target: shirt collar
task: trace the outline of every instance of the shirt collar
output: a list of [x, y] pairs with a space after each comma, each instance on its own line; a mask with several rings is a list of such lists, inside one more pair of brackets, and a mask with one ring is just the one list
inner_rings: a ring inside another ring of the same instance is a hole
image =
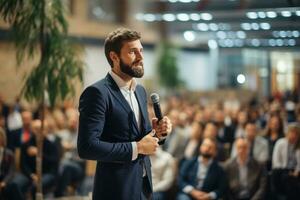
[[[211, 160], [210, 158], [207, 164], [207, 165], [204, 166], [208, 167], [212, 164], [213, 160], [212, 157]], [[201, 163], [203, 163], [202, 158], [200, 155], [198, 158], [198, 162]]]
[[[111, 70], [110, 72], [109, 70], [109, 73], [112, 77], [113, 79], [116, 83], [120, 89], [124, 89], [129, 90], [129, 87], [125, 81], [115, 73]], [[137, 84], [136, 80], [133, 77], [131, 84], [131, 91], [135, 91]]]

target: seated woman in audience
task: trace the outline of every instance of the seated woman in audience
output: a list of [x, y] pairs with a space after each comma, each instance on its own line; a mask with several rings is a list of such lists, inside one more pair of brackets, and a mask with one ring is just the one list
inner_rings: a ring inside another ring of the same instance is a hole
[[197, 155], [198, 153], [199, 145], [200, 147], [203, 137], [203, 132], [204, 126], [201, 122], [195, 121], [194, 121], [191, 128], [191, 134], [186, 147], [185, 148], [184, 154], [184, 158], [187, 159], [191, 158]]
[[275, 195], [277, 199], [288, 199], [286, 200], [298, 199], [300, 195], [300, 175], [299, 177], [300, 171], [300, 123], [292, 123], [288, 125], [286, 137], [279, 139], [275, 145], [273, 153], [272, 162], [272, 180], [273, 188]]
[[270, 170], [271, 170], [272, 166], [271, 165], [272, 161], [272, 157], [273, 151], [275, 144], [280, 138], [284, 137], [283, 128], [283, 123], [279, 115], [273, 115], [269, 118], [265, 136], [264, 136], [266, 140], [267, 138], [268, 144], [268, 150], [269, 158], [267, 162], [267, 169]]
[[229, 200], [260, 200], [264, 199], [265, 195], [266, 187], [266, 177], [265, 168], [255, 160], [249, 156], [249, 143], [246, 139], [242, 138], [238, 138], [235, 143], [235, 147], [237, 151], [237, 155], [235, 158], [231, 159], [226, 162], [224, 167], [229, 181]]

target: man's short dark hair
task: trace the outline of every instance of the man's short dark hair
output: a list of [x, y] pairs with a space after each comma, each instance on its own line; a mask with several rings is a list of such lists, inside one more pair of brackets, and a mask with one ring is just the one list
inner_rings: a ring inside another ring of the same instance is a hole
[[113, 67], [113, 62], [108, 54], [112, 51], [119, 55], [120, 55], [120, 51], [122, 47], [124, 42], [134, 41], [140, 39], [141, 37], [140, 33], [136, 31], [131, 30], [126, 28], [118, 28], [118, 29], [110, 33], [108, 36], [105, 40], [104, 47], [105, 51], [105, 55], [111, 67]]

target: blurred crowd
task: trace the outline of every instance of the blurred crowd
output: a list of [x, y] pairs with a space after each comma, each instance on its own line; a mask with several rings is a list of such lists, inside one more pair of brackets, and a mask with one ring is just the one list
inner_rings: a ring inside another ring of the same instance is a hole
[[[157, 150], [156, 154], [151, 156], [154, 199], [160, 200], [217, 199], [239, 200], [270, 199], [280, 200], [291, 199], [297, 199], [300, 195], [300, 109], [299, 94], [288, 92], [261, 101], [254, 98], [246, 102], [241, 102], [236, 98], [225, 98], [220, 102], [205, 101], [191, 102], [186, 96], [178, 95], [170, 96], [162, 103], [164, 114], [171, 119], [173, 126], [172, 132], [163, 145]], [[14, 105], [7, 105], [5, 101], [0, 98], [0, 199], [34, 199], [35, 195], [37, 179], [36, 169], [37, 143], [37, 137], [39, 133], [44, 136], [43, 145], [42, 185], [44, 194], [51, 193], [55, 198], [75, 194], [83, 194], [82, 185], [86, 175], [86, 162], [78, 157], [76, 146], [78, 122], [78, 111], [74, 105], [68, 104], [52, 109], [48, 108], [31, 110], [23, 107], [17, 100]], [[154, 117], [151, 105], [148, 106], [150, 118]], [[43, 126], [40, 120], [43, 115], [45, 120]]]
[[[260, 101], [255, 98], [242, 102], [232, 97], [224, 97], [222, 101], [218, 102], [212, 100], [200, 98], [198, 102], [190, 102], [188, 96], [170, 96], [163, 105], [164, 111], [173, 122], [173, 130], [163, 146], [152, 158], [152, 170], [155, 199], [175, 199], [179, 200], [198, 199], [227, 199], [231, 200], [278, 199], [298, 199], [300, 195], [300, 113], [299, 92], [287, 92], [285, 93], [277, 93], [272, 97]], [[149, 105], [149, 113], [153, 116], [152, 109]]]
[[[42, 164], [42, 183], [43, 193], [50, 193], [55, 197], [60, 197], [77, 193], [80, 194], [80, 187], [86, 175], [86, 161], [79, 158], [77, 151], [78, 112], [75, 106], [67, 103], [62, 107], [38, 109], [33, 110], [22, 107], [18, 101], [13, 105], [8, 105], [2, 100], [0, 100], [0, 190], [0, 199], [18, 200], [27, 199], [35, 199], [38, 177], [36, 171], [36, 159], [38, 152], [37, 143], [39, 136], [43, 136]], [[45, 119], [42, 125], [42, 115]]]

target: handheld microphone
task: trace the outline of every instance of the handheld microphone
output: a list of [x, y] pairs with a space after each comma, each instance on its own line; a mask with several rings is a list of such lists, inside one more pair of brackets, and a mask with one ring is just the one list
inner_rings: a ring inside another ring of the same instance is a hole
[[162, 114], [159, 101], [159, 95], [157, 93], [153, 93], [150, 95], [152, 102], [153, 106], [155, 115], [159, 122], [163, 117], [162, 116]]
[[[159, 95], [155, 93], [153, 93], [150, 95], [154, 110], [155, 115], [158, 120], [158, 122], [163, 118], [160, 106], [159, 99]], [[168, 135], [166, 134], [162, 135], [164, 136]]]

